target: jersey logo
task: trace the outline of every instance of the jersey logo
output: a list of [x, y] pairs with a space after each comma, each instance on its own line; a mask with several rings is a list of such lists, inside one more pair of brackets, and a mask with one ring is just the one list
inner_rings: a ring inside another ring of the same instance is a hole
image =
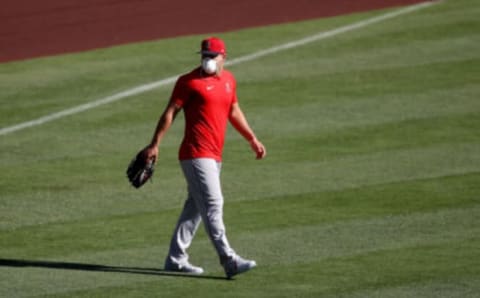
[[207, 85], [206, 88], [207, 91], [210, 91], [214, 89], [214, 85]]
[[232, 91], [232, 89], [229, 82], [228, 81], [225, 85], [225, 88], [227, 93], [231, 93]]

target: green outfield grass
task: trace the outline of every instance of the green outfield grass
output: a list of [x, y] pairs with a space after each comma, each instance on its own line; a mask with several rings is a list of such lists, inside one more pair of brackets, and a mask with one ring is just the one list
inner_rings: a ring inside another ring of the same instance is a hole
[[[239, 254], [257, 260], [258, 268], [231, 281], [226, 280], [211, 245], [202, 228], [190, 249], [191, 261], [207, 270], [203, 277], [173, 276], [161, 271], [169, 240], [187, 191], [176, 157], [183, 130], [181, 114], [164, 140], [154, 180], [138, 191], [128, 185], [124, 172], [132, 156], [148, 142], [171, 91], [171, 85], [51, 122], [0, 136], [0, 297], [426, 297], [480, 297], [480, 7], [475, 0], [452, 0], [374, 25], [230, 67], [237, 77], [240, 102], [259, 138], [267, 145], [268, 159], [256, 161], [247, 143], [229, 127], [222, 175], [225, 200], [225, 220], [230, 241]], [[88, 52], [0, 64], [0, 128], [11, 126], [120, 92], [136, 86], [183, 73], [198, 64], [197, 48], [203, 35], [127, 45]], [[385, 10], [219, 34], [226, 40], [231, 59], [382, 14]]]

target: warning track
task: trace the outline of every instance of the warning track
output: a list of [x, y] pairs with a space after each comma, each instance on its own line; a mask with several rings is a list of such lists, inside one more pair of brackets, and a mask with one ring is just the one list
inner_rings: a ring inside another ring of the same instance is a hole
[[242, 28], [289, 22], [396, 6], [407, 5], [426, 1], [418, 0], [324, 0], [320, 1], [302, 0], [262, 0], [222, 1], [221, 5], [214, 1], [203, 1], [111, 0], [52, 0], [48, 1], [26, 0], [4, 2], [0, 11], [0, 62], [32, 58], [70, 52], [75, 52], [121, 44], [185, 35], [228, 31]]

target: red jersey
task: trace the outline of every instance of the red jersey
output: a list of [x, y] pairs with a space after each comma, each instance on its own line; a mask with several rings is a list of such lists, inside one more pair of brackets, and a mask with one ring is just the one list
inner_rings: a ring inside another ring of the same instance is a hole
[[179, 159], [184, 160], [196, 158], [212, 158], [217, 161], [221, 161], [228, 120], [232, 105], [237, 102], [235, 77], [228, 71], [223, 69], [220, 76], [206, 76], [202, 73], [201, 68], [197, 68], [190, 72], [180, 77], [177, 81], [172, 93], [170, 101], [183, 108], [185, 119], [185, 130], [184, 137], [179, 152]]

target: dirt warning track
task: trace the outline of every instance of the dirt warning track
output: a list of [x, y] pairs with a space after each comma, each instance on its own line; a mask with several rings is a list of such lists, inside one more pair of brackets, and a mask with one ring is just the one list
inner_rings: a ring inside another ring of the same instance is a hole
[[290, 22], [395, 6], [400, 6], [423, 2], [422, 0], [222, 0], [203, 1], [125, 0], [52, 0], [48, 1], [26, 0], [7, 0], [0, 11], [0, 62], [32, 58], [70, 52], [75, 52], [121, 44], [185, 35], [228, 31], [243, 28]]

